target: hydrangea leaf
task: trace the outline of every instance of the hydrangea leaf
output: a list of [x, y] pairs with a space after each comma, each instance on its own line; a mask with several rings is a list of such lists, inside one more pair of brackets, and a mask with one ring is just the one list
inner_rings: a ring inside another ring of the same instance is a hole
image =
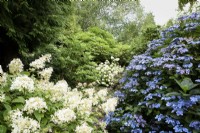
[[24, 105], [22, 104], [15, 104], [17, 105], [12, 108], [15, 109], [23, 109], [24, 107]]
[[181, 94], [177, 92], [169, 92], [171, 93], [167, 93], [166, 96], [180, 96]]
[[41, 121], [41, 120], [44, 116], [44, 114], [40, 113], [37, 111], [36, 112], [35, 110], [34, 115], [39, 122]]
[[10, 111], [12, 109], [10, 105], [5, 103], [4, 106], [6, 109], [6, 110]]
[[6, 96], [4, 101], [9, 102], [11, 101], [11, 98], [8, 96]]
[[179, 81], [175, 79], [175, 80], [177, 83], [185, 93], [189, 90], [190, 90], [196, 87], [197, 85], [198, 87], [198, 84], [194, 84], [190, 78], [184, 78], [182, 82], [179, 82]]
[[198, 95], [200, 94], [200, 90], [199, 92], [200, 89], [198, 88], [194, 88], [196, 89], [192, 89], [189, 93], [189, 94]]
[[26, 71], [24, 71], [20, 74], [23, 74], [29, 76], [30, 76], [30, 72]]
[[47, 118], [43, 118], [45, 119], [42, 119], [41, 123], [41, 127], [45, 127], [48, 121]]
[[18, 97], [12, 100], [12, 103], [23, 103], [24, 104], [25, 103], [25, 99], [24, 98], [20, 96], [21, 97]]
[[3, 125], [0, 125], [0, 133], [6, 133], [7, 132], [7, 128]]

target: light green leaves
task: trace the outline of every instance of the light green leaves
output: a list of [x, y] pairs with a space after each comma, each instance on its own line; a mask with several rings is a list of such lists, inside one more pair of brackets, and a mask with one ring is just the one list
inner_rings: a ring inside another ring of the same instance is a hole
[[5, 126], [1, 125], [0, 126], [0, 133], [6, 133], [7, 129]]
[[36, 112], [35, 110], [34, 115], [39, 122], [41, 121], [41, 120], [44, 116], [44, 114], [40, 113], [37, 111]]
[[25, 103], [25, 99], [24, 98], [20, 96], [21, 97], [18, 97], [12, 100], [12, 103], [20, 103], [24, 104]]
[[194, 84], [190, 78], [184, 78], [181, 83], [180, 81], [179, 81], [175, 79], [176, 82], [181, 88], [185, 93], [190, 90], [196, 87], [197, 85], [198, 87], [198, 84]]

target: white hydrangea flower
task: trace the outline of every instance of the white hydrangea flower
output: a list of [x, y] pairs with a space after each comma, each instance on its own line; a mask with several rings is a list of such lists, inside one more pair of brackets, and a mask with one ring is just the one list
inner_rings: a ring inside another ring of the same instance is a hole
[[62, 124], [70, 122], [76, 119], [76, 116], [74, 111], [68, 108], [64, 108], [64, 109], [59, 110], [54, 113], [54, 115], [52, 115], [52, 121], [56, 124]]
[[38, 59], [37, 59], [34, 61], [30, 63], [30, 66], [35, 69], [43, 69], [45, 66], [45, 62], [50, 62], [51, 58], [51, 55], [49, 54], [45, 54], [47, 55], [44, 55]]
[[0, 64], [0, 85], [4, 85], [2, 84], [6, 83], [7, 78], [7, 74], [3, 72], [3, 70]]
[[110, 63], [107, 59], [104, 63], [100, 63], [96, 68], [96, 71], [97, 69], [100, 76], [98, 80], [96, 81], [97, 83], [105, 86], [109, 86], [113, 85], [115, 81], [117, 76], [122, 72], [123, 72], [123, 66], [122, 68], [119, 64], [118, 66], [117, 63], [119, 60], [119, 58], [117, 58], [111, 57], [112, 61], [112, 63]]
[[78, 107], [81, 101], [82, 97], [82, 93], [78, 91], [70, 91], [72, 92], [68, 92], [64, 100], [63, 105], [65, 107], [69, 107], [67, 108], [73, 109]]
[[9, 71], [12, 75], [13, 74], [19, 73], [23, 71], [23, 66], [24, 66], [19, 58], [16, 58], [12, 60], [8, 66], [9, 66]]
[[52, 88], [51, 87], [49, 91], [51, 96], [51, 99], [49, 99], [53, 102], [56, 102], [64, 100], [66, 96], [67, 95], [69, 90], [70, 90], [70, 86], [69, 88], [68, 85], [66, 81], [64, 80], [60, 80], [62, 81], [58, 81]]
[[98, 91], [96, 96], [103, 101], [105, 100], [108, 94], [108, 92], [107, 88], [103, 89], [100, 89], [102, 90]]
[[52, 74], [53, 70], [53, 68], [51, 67], [47, 68], [46, 68], [39, 72], [38, 72], [42, 79], [47, 80], [49, 80]]
[[55, 87], [56, 89], [63, 90], [63, 92], [68, 93], [66, 92], [70, 91], [70, 87], [69, 87], [67, 82], [65, 80], [61, 80], [57, 82], [54, 87]]
[[0, 74], [3, 74], [4, 73], [1, 65], [0, 66]]
[[27, 112], [28, 114], [32, 114], [34, 111], [45, 112], [47, 108], [46, 102], [44, 101], [45, 100], [39, 97], [31, 97], [33, 98], [29, 98], [28, 101], [27, 99], [23, 110]]
[[86, 94], [87, 95], [90, 97], [94, 97], [93, 96], [95, 92], [95, 89], [93, 88], [87, 88], [89, 89], [85, 89], [84, 91]]
[[91, 99], [85, 98], [86, 99], [82, 99], [78, 107], [78, 111], [79, 111], [81, 115], [85, 115], [89, 116], [92, 112], [92, 107], [93, 103]]
[[13, 110], [9, 112], [10, 115], [9, 116], [11, 119], [11, 121], [15, 121], [19, 118], [23, 117], [23, 112], [18, 109], [17, 110]]
[[22, 75], [20, 76], [19, 76], [13, 81], [11, 86], [10, 89], [13, 90], [17, 90], [21, 91], [26, 90], [29, 92], [33, 92], [35, 88], [34, 87], [34, 83], [33, 79], [32, 79], [26, 75]]
[[115, 98], [111, 98], [106, 101], [106, 102], [101, 105], [102, 110], [107, 114], [110, 112], [114, 111], [116, 106], [117, 106], [118, 100], [118, 98], [114, 97]]
[[78, 133], [91, 133], [93, 129], [92, 127], [89, 127], [87, 123], [83, 123], [82, 125], [76, 127], [75, 132]]
[[104, 130], [105, 133], [106, 131], [105, 130], [107, 125], [105, 121], [100, 121], [99, 124], [102, 130]]
[[9, 116], [11, 121], [11, 125], [12, 129], [11, 128], [11, 133], [39, 133], [40, 125], [37, 121], [27, 117], [23, 117], [23, 112], [18, 109], [16, 110], [14, 110], [10, 111]]
[[54, 87], [54, 83], [47, 81], [41, 80], [37, 82], [36, 83], [36, 88], [45, 92], [46, 92], [52, 88]]
[[12, 126], [12, 130], [11, 133], [38, 133], [40, 128], [40, 125], [37, 121], [27, 117], [20, 117], [16, 119], [17, 120], [12, 121], [11, 128]]
[[0, 102], [3, 102], [5, 99], [5, 94], [4, 93], [0, 93]]

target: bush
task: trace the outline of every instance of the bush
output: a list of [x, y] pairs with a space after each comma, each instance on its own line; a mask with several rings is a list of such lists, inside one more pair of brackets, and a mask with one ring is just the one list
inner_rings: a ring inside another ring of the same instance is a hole
[[106, 86], [109, 87], [107, 86], [112, 86], [116, 84], [117, 84], [118, 80], [119, 82], [120, 75], [123, 71], [124, 69], [119, 65], [118, 64], [119, 58], [117, 58], [111, 57], [111, 61], [110, 63], [107, 59], [104, 63], [100, 63], [96, 68], [98, 74], [97, 81], [96, 81], [98, 85]]
[[51, 55], [47, 54], [34, 61], [30, 63], [30, 69], [27, 71], [23, 71], [24, 67], [20, 59], [13, 59], [8, 66], [9, 66], [9, 73], [4, 73], [0, 65], [0, 120], [0, 129], [1, 133], [11, 132], [14, 133], [50, 133], [54, 132], [70, 133], [74, 132], [78, 133], [105, 132], [105, 124], [102, 120], [105, 114], [111, 111], [114, 111], [116, 105], [119, 99], [110, 97], [106, 88], [99, 90], [99, 91], [94, 88], [86, 88], [80, 92], [78, 89], [71, 89], [65, 80], [59, 80], [58, 82], [54, 83], [50, 81], [51, 76], [53, 71], [53, 67], [45, 68], [45, 63], [51, 61]]
[[126, 72], [121, 81], [123, 85], [123, 89], [114, 93], [120, 98], [120, 102], [116, 111], [107, 115], [106, 119], [107, 127], [110, 132], [147, 132], [154, 133], [159, 131], [164, 133], [165, 132], [199, 132], [200, 128], [200, 109], [199, 111], [200, 103], [200, 89], [199, 85], [200, 81], [200, 62], [199, 60], [200, 56], [199, 52], [200, 48], [200, 40], [199, 36], [200, 28], [200, 13], [194, 13], [189, 16], [184, 16], [180, 18], [177, 24], [161, 32], [161, 38], [157, 40], [153, 40], [148, 46], [146, 52], [140, 55], [134, 56], [128, 67], [126, 68]]

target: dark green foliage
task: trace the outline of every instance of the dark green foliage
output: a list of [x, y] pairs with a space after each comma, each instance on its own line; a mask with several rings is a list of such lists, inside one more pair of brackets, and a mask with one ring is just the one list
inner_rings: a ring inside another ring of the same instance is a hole
[[189, 3], [191, 8], [193, 6], [196, 1], [197, 3], [197, 0], [179, 0], [178, 3], [180, 9], [183, 10], [183, 7], [187, 4]]
[[[35, 1], [31, 0], [0, 0], [0, 35], [1, 33], [0, 40], [0, 46], [4, 48], [1, 49], [5, 50], [11, 47], [13, 52], [8, 56], [12, 56], [19, 53], [24, 56], [29, 52], [34, 51], [38, 45], [45, 45], [49, 43], [54, 42], [65, 25], [66, 23], [67, 17], [62, 17], [68, 14], [70, 10], [70, 3], [68, 0], [60, 1], [47, 1], [39, 0]], [[4, 58], [7, 55], [3, 53], [2, 58]], [[6, 60], [2, 59], [1, 63]]]
[[[85, 2], [75, 1], [72, 2], [68, 0], [58, 1], [47, 1], [39, 0], [35, 1], [31, 0], [8, 0], [6, 1], [0, 0], [0, 62], [3, 66], [5, 68], [8, 63], [12, 58], [21, 56], [21, 58], [25, 64], [25, 68], [28, 63], [42, 54], [51, 53], [53, 58], [52, 63], [54, 70], [52, 80], [63, 78], [67, 80], [69, 84], [74, 85], [78, 82], [93, 82], [96, 78], [95, 66], [99, 63], [109, 60], [112, 55], [116, 58], [120, 58], [119, 64], [123, 66], [127, 65], [132, 56], [145, 50], [146, 46], [146, 42], [155, 37], [155, 33], [152, 28], [156, 26], [152, 14], [143, 13], [144, 11], [139, 3], [134, 1], [118, 1], [112, 2], [92, 1], [83, 1]], [[127, 20], [126, 17], [129, 13], [135, 14], [136, 18]], [[113, 10], [113, 14], [108, 14], [109, 7]]]

